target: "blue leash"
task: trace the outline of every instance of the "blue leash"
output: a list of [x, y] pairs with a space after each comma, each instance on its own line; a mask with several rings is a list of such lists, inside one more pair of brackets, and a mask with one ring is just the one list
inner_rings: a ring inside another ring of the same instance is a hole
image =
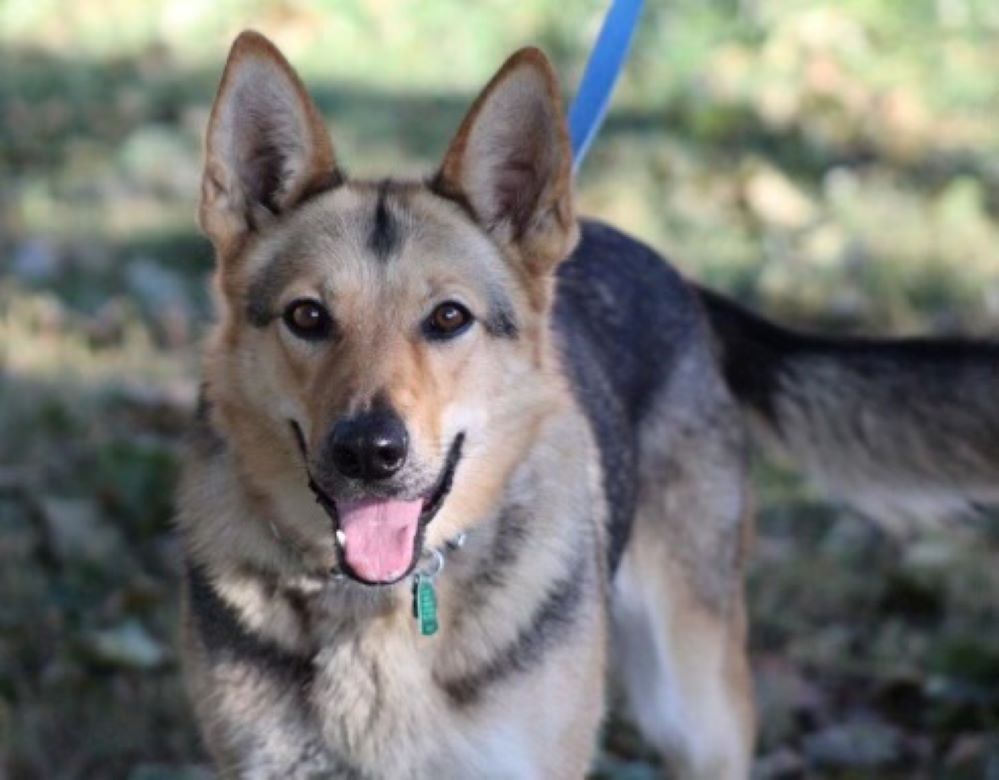
[[573, 172], [577, 171], [600, 127], [609, 105], [614, 86], [625, 62], [643, 4], [643, 0], [613, 0], [588, 62], [577, 94], [570, 108], [568, 119], [573, 155]]

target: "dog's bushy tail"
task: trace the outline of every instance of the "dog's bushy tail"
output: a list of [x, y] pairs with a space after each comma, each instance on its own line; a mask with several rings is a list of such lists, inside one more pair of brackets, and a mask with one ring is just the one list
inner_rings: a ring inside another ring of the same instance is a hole
[[757, 316], [719, 294], [699, 288], [709, 318], [727, 383], [745, 412], [753, 438], [783, 455], [828, 491], [881, 518], [943, 517], [982, 503], [999, 503], [999, 343], [966, 339], [896, 339], [827, 338], [786, 329]]

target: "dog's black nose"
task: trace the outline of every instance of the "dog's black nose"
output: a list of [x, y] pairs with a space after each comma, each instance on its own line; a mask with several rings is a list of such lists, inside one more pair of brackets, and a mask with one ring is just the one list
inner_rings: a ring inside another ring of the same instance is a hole
[[378, 480], [388, 478], [397, 472], [405, 462], [408, 450], [408, 435], [402, 420], [391, 410], [375, 409], [339, 421], [334, 425], [330, 442], [332, 459], [338, 471], [347, 477], [370, 480]]

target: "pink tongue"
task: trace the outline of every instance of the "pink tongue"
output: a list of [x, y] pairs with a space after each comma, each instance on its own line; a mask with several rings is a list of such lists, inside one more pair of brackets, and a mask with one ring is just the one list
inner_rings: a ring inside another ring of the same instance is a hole
[[414, 552], [414, 543], [423, 501], [405, 501], [369, 499], [355, 502], [345, 502], [338, 504], [339, 525], [345, 536], [343, 545], [346, 562], [357, 576], [369, 582], [389, 582], [397, 579], [405, 573], [411, 563]]

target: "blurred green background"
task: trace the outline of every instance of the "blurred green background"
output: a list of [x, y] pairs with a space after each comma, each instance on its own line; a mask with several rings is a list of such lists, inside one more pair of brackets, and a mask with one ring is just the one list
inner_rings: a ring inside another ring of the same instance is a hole
[[[272, 36], [302, 73], [328, 119], [342, 160], [356, 176], [430, 171], [475, 92], [514, 48], [534, 42], [552, 55], [571, 96], [606, 7], [596, 0], [422, 0], [99, 1], [0, 0], [0, 778], [207, 778], [180, 686], [176, 652], [177, 545], [170, 532], [171, 491], [182, 434], [196, 394], [198, 341], [210, 317], [211, 249], [193, 226], [203, 129], [228, 43], [249, 25]], [[994, 0], [662, 0], [649, 3], [614, 108], [579, 178], [581, 209], [622, 227], [669, 255], [686, 272], [788, 322], [840, 332], [999, 332], [999, 4]], [[904, 541], [884, 535], [879, 526], [819, 500], [793, 476], [762, 462], [757, 469], [762, 528], [750, 585], [761, 732], [758, 777], [999, 778], [999, 532], [993, 517], [921, 532]], [[595, 772], [606, 778], [653, 778], [655, 763], [625, 723], [614, 720]]]

